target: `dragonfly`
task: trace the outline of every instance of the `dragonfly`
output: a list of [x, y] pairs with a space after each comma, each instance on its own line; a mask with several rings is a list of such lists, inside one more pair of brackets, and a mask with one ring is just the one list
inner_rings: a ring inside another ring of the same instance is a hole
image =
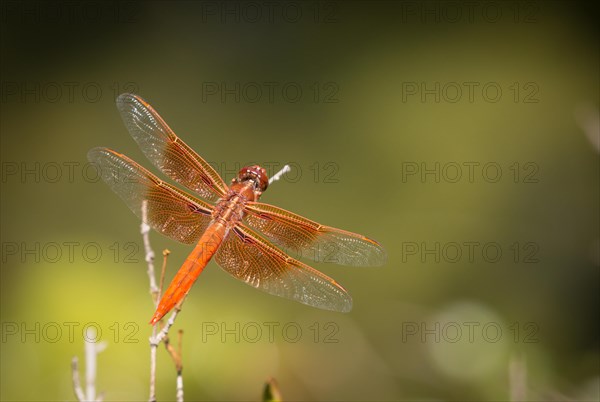
[[196, 280], [213, 257], [218, 265], [235, 278], [262, 291], [325, 310], [347, 312], [352, 309], [352, 298], [342, 286], [326, 275], [289, 255], [351, 266], [378, 266], [384, 264], [387, 257], [384, 248], [377, 242], [362, 235], [323, 225], [281, 208], [258, 201], [269, 185], [268, 175], [263, 167], [256, 165], [243, 167], [228, 186], [214, 168], [178, 137], [151, 105], [138, 95], [126, 93], [119, 96], [116, 103], [122, 119], [130, 134], [153, 165], [171, 179], [196, 194], [192, 195], [164, 181], [128, 157], [109, 148], [100, 147], [91, 149], [88, 153], [89, 162], [95, 164], [102, 179], [128, 206], [143, 221], [158, 232], [184, 244], [195, 245], [163, 294], [150, 323], [155, 324], [185, 298]]

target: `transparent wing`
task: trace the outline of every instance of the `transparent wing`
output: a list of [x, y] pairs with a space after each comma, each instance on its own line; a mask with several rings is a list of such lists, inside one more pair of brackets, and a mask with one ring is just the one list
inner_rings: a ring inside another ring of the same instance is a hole
[[352, 307], [352, 299], [345, 289], [332, 279], [307, 265], [291, 258], [242, 224], [238, 224], [231, 230], [215, 255], [216, 262], [226, 271], [234, 277], [256, 288], [271, 294], [289, 299], [321, 309], [344, 312], [350, 311]]
[[179, 138], [175, 134], [155, 110], [139, 96], [125, 93], [119, 96], [117, 100], [117, 107], [129, 132], [149, 160], [165, 174], [174, 180], [197, 193], [206, 200], [213, 201], [225, 195], [228, 188], [217, 172], [202, 158]]
[[286, 210], [268, 204], [249, 202], [246, 206], [246, 221], [249, 226], [260, 231], [276, 245], [288, 252], [320, 262], [327, 262], [352, 266], [379, 266], [385, 264], [387, 257], [386, 252], [380, 244], [362, 235], [322, 225]]
[[132, 160], [125, 156], [107, 148], [94, 148], [88, 152], [88, 160], [96, 165], [102, 178], [125, 202], [129, 207], [140, 219], [144, 218], [142, 208], [144, 201], [146, 201], [146, 223], [157, 231], [171, 238], [183, 243], [190, 244], [197, 242], [208, 226], [211, 221], [212, 206], [175, 188], [164, 182]]

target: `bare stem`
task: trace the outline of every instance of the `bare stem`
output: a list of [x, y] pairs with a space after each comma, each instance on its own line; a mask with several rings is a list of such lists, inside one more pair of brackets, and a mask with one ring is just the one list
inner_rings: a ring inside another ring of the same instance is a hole
[[155, 254], [151, 247], [149, 238], [150, 226], [145, 223], [147, 220], [147, 202], [145, 199], [142, 203], [142, 215], [143, 219], [141, 225], [141, 232], [143, 240], [145, 253], [145, 260], [148, 266], [147, 273], [149, 278], [150, 288], [150, 292], [153, 296], [158, 294], [158, 288], [156, 282], [154, 270], [154, 262]]
[[[164, 340], [165, 344], [175, 363], [177, 372], [177, 401], [183, 401], [183, 384], [181, 358], [181, 348], [178, 354], [169, 343], [168, 338], [168, 331], [174, 323], [177, 316], [181, 309], [182, 300], [176, 307], [166, 324], [158, 332], [158, 326], [163, 324], [162, 320], [156, 325], [152, 326], [152, 333], [149, 339], [150, 347], [150, 380], [149, 401], [153, 402], [156, 401], [156, 377], [157, 355], [157, 349], [160, 342]], [[150, 291], [155, 308], [158, 306], [162, 293], [166, 271], [167, 262], [170, 250], [163, 250], [163, 261], [158, 287], [155, 276], [154, 261], [155, 254], [150, 245], [149, 236], [150, 227], [145, 223], [147, 220], [147, 201], [143, 201], [142, 206], [142, 215], [141, 234], [142, 234], [148, 267], [147, 271], [150, 285]], [[181, 342], [180, 336], [179, 342]]]
[[182, 372], [178, 373], [176, 382], [177, 386], [176, 391], [176, 398], [177, 402], [182, 402], [184, 401], [183, 382], [183, 378], [181, 373]]
[[[140, 230], [143, 240], [145, 252], [145, 260], [148, 267], [147, 272], [149, 280], [150, 293], [155, 307], [158, 304], [160, 295], [160, 290], [156, 282], [154, 264], [154, 258], [155, 254], [151, 246], [149, 238], [150, 226], [145, 223], [147, 220], [147, 202], [145, 199], [142, 203], [142, 221]], [[155, 338], [157, 329], [155, 324], [152, 328], [152, 334], [150, 340], [150, 368], [149, 401], [152, 402], [156, 401], [156, 346], [152, 344], [152, 339]]]
[[79, 364], [77, 356], [73, 357], [71, 366], [72, 368], [72, 376], [74, 393], [78, 401], [88, 401], [93, 402], [98, 401], [102, 398], [96, 395], [97, 354], [104, 350], [106, 346], [105, 342], [97, 343], [97, 333], [93, 328], [89, 327], [85, 334], [85, 354], [86, 376], [86, 382], [85, 393], [82, 387], [79, 372]]
[[163, 264], [161, 270], [161, 274], [159, 284], [159, 296], [157, 299], [156, 306], [158, 306], [158, 300], [162, 294], [162, 292], [164, 288], [164, 282], [168, 257], [170, 255], [170, 251], [168, 249], [164, 249], [166, 250], [163, 250]]
[[168, 336], [168, 332], [174, 323], [178, 314], [181, 310], [181, 308], [176, 307], [166, 323], [159, 333], [151, 338], [150, 341], [151, 346], [157, 347], [160, 342], [167, 336]]
[[176, 390], [176, 396], [177, 402], [183, 402], [184, 400], [183, 382], [182, 371], [183, 367], [182, 362], [183, 355], [182, 354], [182, 350], [183, 330], [179, 330], [178, 333], [178, 352], [177, 350], [178, 359], [176, 362], [177, 371]]
[[[156, 346], [153, 346], [151, 342], [150, 345], [150, 384], [149, 397], [149, 401], [152, 402], [156, 401], [156, 389], [155, 385], [156, 381]], [[155, 335], [156, 331], [156, 326], [153, 326], [151, 339], [153, 339]]]
[[176, 350], [170, 342], [169, 336], [165, 336], [163, 342], [175, 365], [177, 374], [177, 386], [176, 393], [177, 401], [183, 401], [183, 387], [182, 368], [183, 370], [182, 361], [182, 347], [183, 331], [179, 329], [178, 334], [178, 344]]
[[91, 339], [96, 339], [96, 332], [92, 327], [88, 327], [85, 338], [85, 355], [86, 359], [85, 363], [86, 367], [86, 401], [94, 401], [96, 398], [96, 390], [95, 386], [96, 376], [96, 352], [97, 350], [95, 342], [91, 342]]
[[78, 364], [78, 359], [75, 355], [72, 359], [72, 365], [71, 363], [72, 373], [73, 388], [76, 397], [79, 402], [82, 402], [86, 400], [83, 389], [82, 389], [80, 380]]
[[289, 165], [285, 165], [284, 167], [269, 179], [269, 185], [270, 185], [274, 182], [279, 180], [283, 175], [284, 174], [290, 171], [291, 171], [291, 167]]

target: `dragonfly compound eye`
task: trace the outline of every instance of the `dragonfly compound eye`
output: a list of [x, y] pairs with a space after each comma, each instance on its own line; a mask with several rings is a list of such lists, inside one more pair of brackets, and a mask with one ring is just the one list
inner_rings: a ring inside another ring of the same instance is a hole
[[252, 166], [248, 166], [241, 169], [238, 174], [239, 179], [242, 181], [250, 179], [255, 180], [258, 185], [259, 191], [264, 192], [268, 186], [268, 176], [266, 170], [260, 166], [256, 165]]

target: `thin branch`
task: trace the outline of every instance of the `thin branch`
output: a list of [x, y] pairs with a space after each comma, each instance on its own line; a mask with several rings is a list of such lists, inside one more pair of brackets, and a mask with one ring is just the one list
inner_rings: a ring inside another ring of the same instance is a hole
[[[175, 363], [177, 372], [177, 401], [183, 401], [183, 385], [181, 357], [181, 345], [179, 348], [179, 356], [168, 342], [168, 331], [174, 323], [177, 316], [181, 309], [182, 300], [175, 308], [173, 313], [167, 322], [157, 334], [158, 325], [162, 325], [163, 320], [152, 327], [152, 333], [149, 339], [150, 347], [150, 380], [149, 401], [153, 402], [156, 401], [156, 377], [157, 355], [157, 349], [160, 342], [164, 340], [165, 344]], [[166, 271], [167, 262], [170, 251], [165, 249], [163, 252], [163, 261], [158, 287], [156, 282], [154, 264], [155, 254], [151, 247], [149, 239], [150, 226], [145, 223], [147, 220], [147, 202], [145, 199], [142, 204], [142, 213], [141, 234], [142, 234], [148, 267], [147, 271], [150, 285], [150, 291], [155, 308], [158, 306], [162, 293]], [[181, 343], [181, 335], [179, 341]]]
[[85, 354], [86, 376], [86, 386], [85, 393], [82, 387], [79, 374], [78, 361], [77, 356], [73, 357], [71, 366], [72, 368], [72, 376], [74, 393], [78, 401], [85, 401], [94, 402], [102, 400], [102, 395], [98, 396], [96, 394], [97, 355], [107, 347], [105, 342], [96, 343], [97, 338], [97, 334], [94, 328], [90, 327], [89, 326], [85, 334]]
[[178, 356], [179, 356], [177, 369], [176, 392], [176, 396], [177, 402], [183, 402], [184, 400], [183, 382], [182, 371], [183, 370], [182, 359], [183, 359], [182, 350], [183, 330], [178, 330]]
[[270, 185], [274, 182], [280, 180], [280, 179], [283, 175], [284, 174], [290, 171], [291, 171], [291, 167], [289, 165], [285, 165], [283, 168], [269, 179], [269, 185]]
[[[155, 308], [159, 301], [160, 290], [156, 283], [154, 264], [154, 258], [155, 254], [151, 247], [149, 238], [150, 226], [146, 224], [148, 208], [147, 205], [147, 200], [142, 201], [142, 221], [140, 230], [143, 240], [145, 252], [145, 260], [148, 266], [147, 272], [149, 280], [150, 292]], [[152, 402], [156, 401], [156, 346], [152, 344], [152, 339], [155, 338], [157, 329], [155, 324], [152, 328], [152, 334], [150, 338], [150, 373], [149, 396], [149, 401]]]
[[82, 402], [86, 400], [83, 389], [82, 390], [80, 379], [78, 365], [78, 359], [75, 355], [72, 359], [72, 365], [71, 363], [72, 373], [73, 388], [76, 397], [79, 402]]
[[172, 345], [168, 336], [165, 336], [163, 342], [175, 365], [177, 374], [177, 388], [176, 393], [177, 401], [183, 401], [183, 385], [182, 368], [183, 370], [182, 361], [182, 348], [183, 330], [178, 330], [178, 340], [177, 351]]
[[159, 333], [155, 336], [151, 337], [150, 342], [151, 345], [156, 347], [168, 334], [168, 332], [173, 325], [181, 309], [182, 300], [179, 304], [175, 307], [173, 312], [164, 326]]
[[[162, 293], [164, 284], [164, 280], [166, 272], [167, 261], [170, 254], [169, 250], [165, 249], [163, 252], [163, 261], [159, 283], [159, 286], [153, 296], [155, 308], [158, 306]], [[156, 358], [157, 348], [160, 341], [155, 342], [157, 331], [157, 327], [158, 326], [154, 325], [152, 331], [152, 335], [150, 339], [151, 353], [151, 369], [152, 377], [155, 380], [156, 375]], [[154, 393], [154, 399], [149, 399], [152, 401], [157, 399]], [[155, 381], [154, 382], [154, 387], [150, 387], [155, 391]]]
[[170, 339], [167, 335], [164, 339], [163, 342], [167, 351], [170, 355], [175, 365], [177, 373], [182, 372], [182, 363], [181, 346], [183, 331], [179, 329], [178, 334], [178, 346], [176, 350], [170, 342]]
[[[153, 346], [151, 342], [150, 353], [150, 384], [149, 397], [149, 401], [152, 402], [156, 401], [156, 389], [155, 385], [156, 381], [156, 346]], [[153, 339], [156, 331], [156, 326], [153, 326], [153, 331], [151, 339]]]
[[182, 366], [182, 348], [183, 334], [183, 330], [180, 329], [178, 332], [178, 353], [180, 357], [178, 372], [181, 372], [183, 367]]
[[181, 373], [178, 373], [176, 383], [177, 383], [176, 394], [177, 402], [182, 402], [184, 401], [183, 384], [183, 378]]
[[92, 339], [96, 339], [96, 331], [92, 327], [88, 327], [86, 331], [85, 340], [85, 353], [86, 361], [85, 359], [86, 371], [86, 401], [94, 401], [96, 398], [96, 390], [95, 386], [96, 376], [96, 350], [97, 352], [96, 344], [90, 341]]
[[[159, 295], [158, 300], [162, 294], [162, 293], [164, 286], [164, 282], [168, 257], [170, 255], [170, 251], [168, 249], [164, 249], [166, 250], [163, 250], [163, 264], [161, 270], [161, 274], [159, 284]], [[158, 301], [157, 299], [156, 303], [156, 307], [158, 307]]]
[[[150, 292], [153, 296], [158, 294], [159, 290], [157, 286], [155, 277], [154, 268], [154, 262], [155, 254], [151, 247], [149, 239], [149, 234], [151, 227], [145, 223], [147, 220], [147, 202], [145, 199], [142, 203], [142, 215], [141, 232], [143, 240], [145, 253], [145, 261], [147, 262], [148, 268], [147, 273], [149, 278], [150, 288]], [[155, 301], [156, 304], [159, 301]]]
[[[158, 334], [156, 333], [158, 324], [153, 326], [152, 335], [149, 340], [151, 353], [151, 367], [150, 402], [156, 401], [155, 387], [156, 369], [156, 352], [159, 344], [168, 336], [168, 332], [174, 323], [177, 316], [181, 310], [182, 300], [175, 308], [168, 321], [167, 322]], [[177, 401], [183, 401], [183, 380], [181, 376], [181, 370], [177, 370]]]

